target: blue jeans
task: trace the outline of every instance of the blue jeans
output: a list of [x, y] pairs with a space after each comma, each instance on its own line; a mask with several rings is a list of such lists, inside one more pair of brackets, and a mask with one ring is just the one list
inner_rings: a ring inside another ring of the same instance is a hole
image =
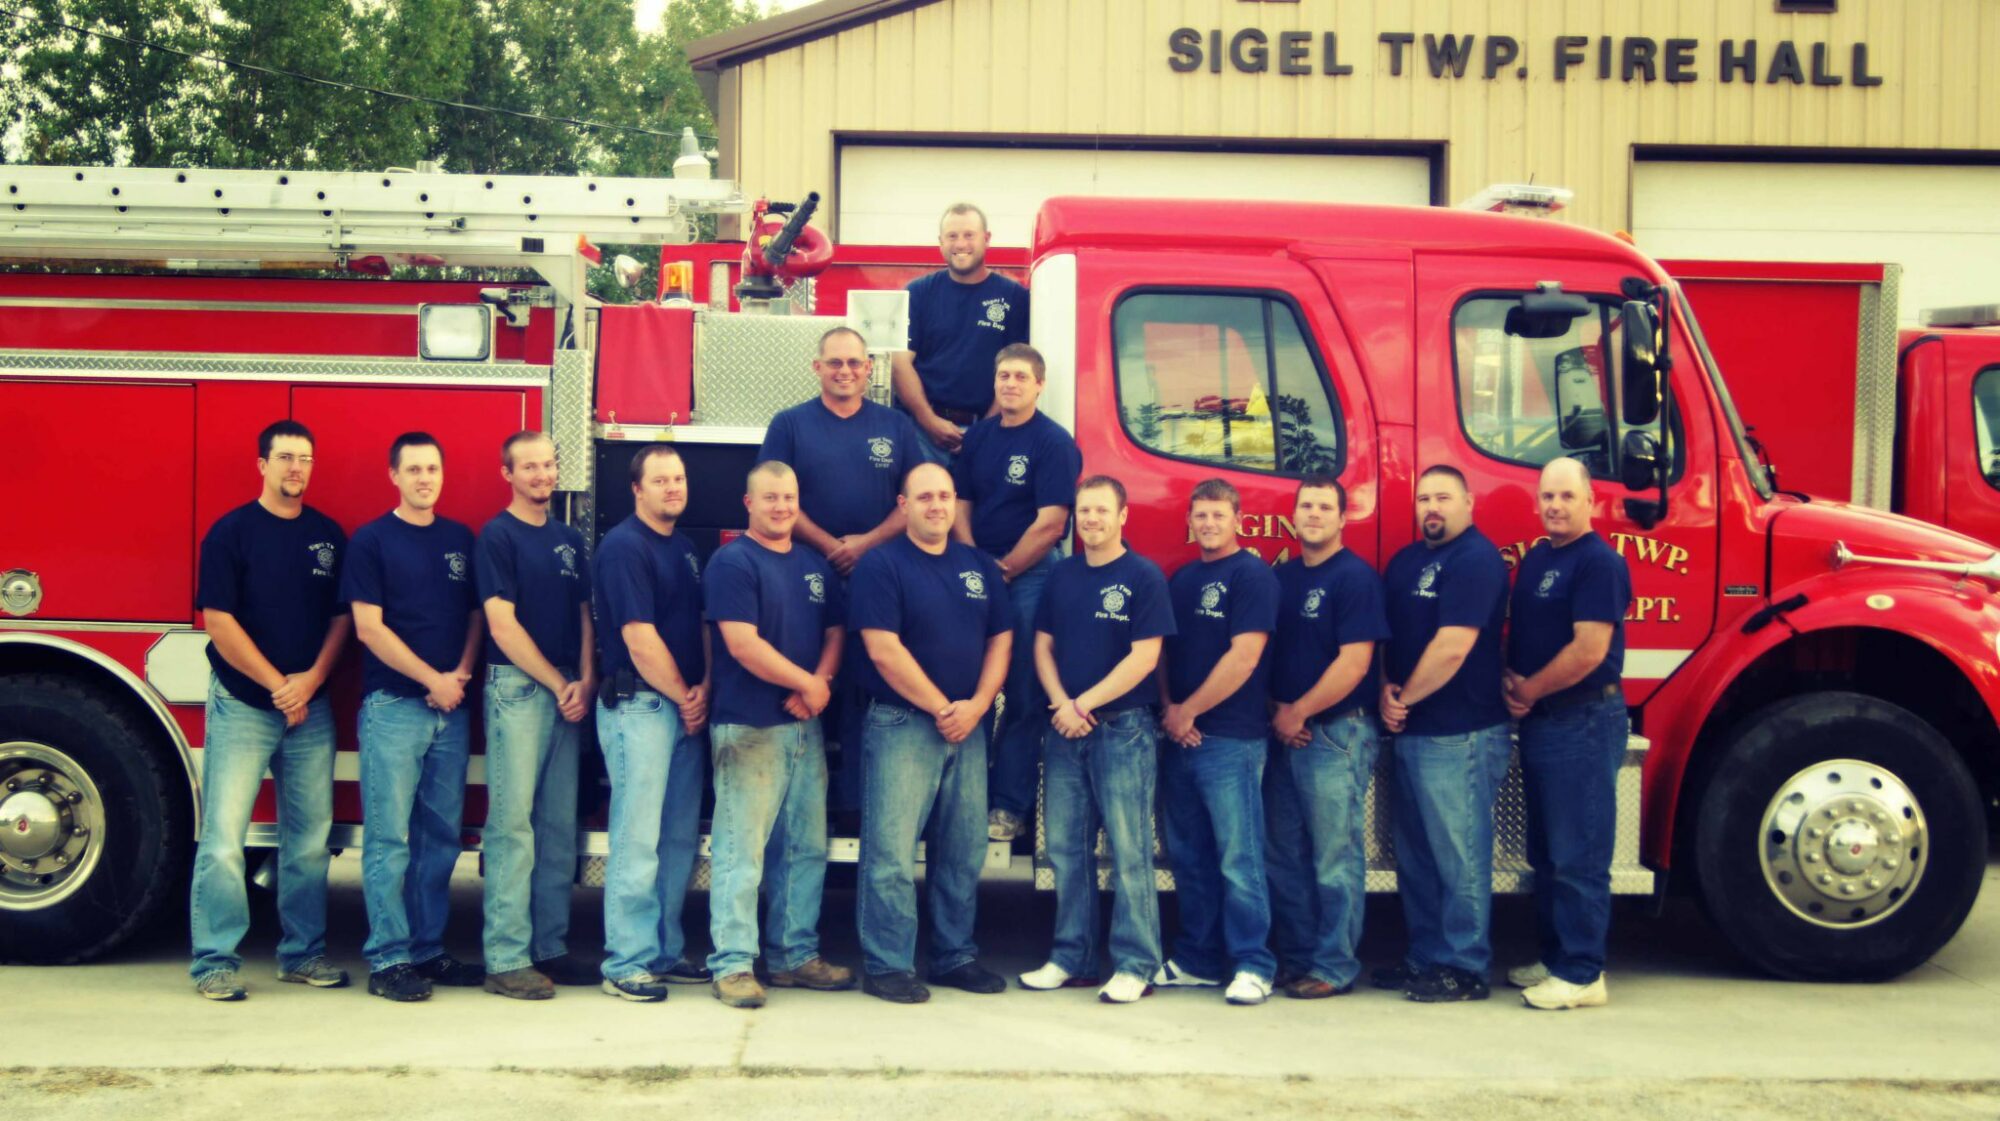
[[278, 802], [279, 854], [277, 899], [281, 932], [277, 953], [280, 968], [290, 969], [324, 953], [335, 737], [328, 699], [321, 695], [310, 702], [304, 722], [289, 730], [281, 713], [256, 708], [232, 696], [213, 676], [206, 707], [202, 779], [203, 817], [191, 888], [192, 975], [242, 967], [237, 949], [251, 922], [246, 895], [244, 844], [254, 804], [267, 768], [275, 781]]
[[1489, 934], [1492, 886], [1493, 806], [1511, 756], [1510, 724], [1498, 724], [1464, 733], [1432, 736], [1408, 733], [1395, 735], [1395, 802], [1392, 822], [1399, 888], [1409, 939], [1406, 965], [1419, 970], [1444, 966], [1484, 975], [1492, 961]]
[[606, 979], [623, 981], [643, 973], [662, 974], [682, 958], [686, 945], [680, 916], [699, 847], [699, 818], [703, 773], [701, 737], [686, 735], [677, 706], [656, 692], [642, 690], [614, 706], [596, 705], [597, 728], [611, 783], [609, 846], [604, 894], [606, 958], [600, 970]]
[[759, 893], [765, 902], [761, 940], [766, 967], [775, 971], [793, 971], [819, 956], [817, 931], [827, 860], [826, 817], [827, 769], [819, 720], [815, 719], [771, 726], [717, 725], [711, 729], [716, 801], [713, 819], [710, 904], [713, 951], [706, 964], [718, 978], [749, 970], [760, 949]]
[[1057, 559], [1052, 550], [1043, 560], [1017, 576], [1007, 587], [1015, 619], [1010, 666], [1004, 689], [1004, 714], [989, 731], [991, 750], [990, 800], [992, 808], [1005, 810], [1025, 818], [1034, 807], [1043, 736], [1049, 728], [1047, 700], [1036, 673], [1034, 662], [1034, 618], [1043, 590]]
[[904, 707], [876, 702], [868, 712], [864, 742], [865, 800], [860, 856], [857, 922], [867, 973], [873, 975], [914, 972], [918, 922], [914, 875], [917, 843], [929, 827], [926, 872], [931, 918], [931, 973], [946, 973], [977, 958], [974, 930], [978, 884], [986, 842], [986, 733], [982, 726], [957, 745], [946, 743], [931, 719]]
[[514, 665], [489, 665], [484, 693], [488, 810], [481, 843], [485, 856], [484, 911], [484, 956], [489, 973], [508, 972], [565, 955], [575, 869], [580, 725], [561, 718], [555, 694]]
[[370, 930], [363, 952], [373, 973], [401, 964], [421, 964], [442, 955], [452, 870], [462, 850], [462, 814], [468, 758], [469, 709], [463, 704], [449, 714], [430, 708], [423, 696], [407, 697], [379, 689], [362, 698], [359, 726], [361, 776], [365, 829], [362, 861], [363, 891]]
[[1616, 830], [1616, 784], [1629, 736], [1628, 710], [1621, 695], [1563, 708], [1552, 714], [1532, 713], [1519, 724], [1522, 772], [1528, 812], [1528, 856], [1534, 871], [1534, 900], [1541, 960], [1556, 977], [1577, 984], [1589, 984], [1603, 971], [1611, 905], [1610, 869]]
[[1382, 734], [1373, 713], [1363, 707], [1310, 726], [1311, 740], [1297, 749], [1272, 740], [1264, 780], [1274, 947], [1284, 969], [1308, 975], [1339, 988], [1355, 982], [1361, 969], [1355, 952], [1362, 933], [1365, 908], [1365, 834], [1366, 800]]
[[1162, 961], [1157, 889], [1154, 877], [1152, 819], [1156, 780], [1156, 716], [1144, 706], [1103, 716], [1095, 729], [1074, 741], [1050, 730], [1045, 742], [1045, 835], [1058, 898], [1051, 961], [1074, 976], [1092, 976], [1098, 965], [1097, 865], [1094, 850], [1100, 818], [1109, 840], [1114, 894], [1110, 930], [1110, 951], [1115, 971], [1150, 979]]
[[1181, 923], [1171, 956], [1178, 966], [1198, 977], [1226, 979], [1233, 972], [1248, 972], [1271, 981], [1277, 962], [1267, 944], [1271, 922], [1271, 903], [1265, 868], [1265, 817], [1260, 788], [1267, 750], [1266, 740], [1205, 736], [1198, 748], [1187, 748], [1167, 740], [1161, 745], [1160, 802], [1167, 851], [1172, 862]]

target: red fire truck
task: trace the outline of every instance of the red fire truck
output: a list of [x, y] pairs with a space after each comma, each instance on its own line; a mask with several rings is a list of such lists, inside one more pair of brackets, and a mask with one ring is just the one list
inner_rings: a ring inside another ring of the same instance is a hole
[[[1247, 542], [1275, 562], [1288, 552], [1293, 481], [1305, 470], [1337, 471], [1353, 498], [1347, 543], [1377, 564], [1412, 537], [1412, 485], [1422, 465], [1453, 463], [1472, 481], [1480, 526], [1516, 560], [1539, 534], [1532, 497], [1540, 464], [1566, 453], [1593, 465], [1602, 532], [1633, 566], [1627, 685], [1636, 726], [1621, 784], [1616, 891], [1695, 890], [1746, 958], [1784, 976], [1863, 980], [1902, 973], [1950, 939], [1974, 903], [1986, 859], [1981, 792], [1996, 776], [2000, 555], [1972, 539], [1890, 514], [1777, 492], [1751, 448], [1684, 296], [1657, 264], [1615, 238], [1531, 219], [1430, 209], [1058, 199], [1044, 204], [1025, 265], [1034, 295], [1033, 339], [1051, 361], [1044, 409], [1076, 434], [1088, 471], [1120, 475], [1132, 491], [1131, 541], [1169, 568], [1194, 555], [1181, 514], [1193, 481], [1222, 474], [1242, 491]], [[737, 485], [773, 412], [816, 391], [806, 363], [829, 317], [799, 284], [788, 301], [737, 311], [697, 267], [693, 307], [600, 306], [584, 294], [578, 241], [674, 241], [691, 214], [741, 206], [722, 182], [9, 168], [0, 173], [19, 209], [0, 213], [0, 254], [93, 263], [91, 274], [0, 276], [0, 411], [16, 441], [15, 503], [0, 548], [0, 956], [60, 962], [101, 954], [180, 892], [197, 812], [204, 641], [191, 608], [196, 543], [210, 520], [250, 494], [253, 433], [276, 415], [300, 418], [320, 436], [312, 502], [352, 527], [391, 501], [379, 458], [393, 432], [421, 426], [441, 436], [450, 469], [443, 510], [479, 522], [506, 499], [493, 457], [507, 432], [543, 425], [562, 452], [565, 516], [599, 533], [630, 508], [618, 468], [638, 441], [675, 440], [697, 485], [683, 524], [703, 547], [742, 524]], [[206, 276], [269, 266], [351, 268], [369, 261], [533, 269], [537, 281], [413, 282]], [[1503, 793], [1496, 889], [1527, 886], [1518, 786]], [[350, 718], [341, 728], [335, 844], [362, 844]], [[1371, 809], [1370, 889], [1395, 885], [1383, 822]], [[189, 272], [171, 277], [104, 271], [109, 259]]]

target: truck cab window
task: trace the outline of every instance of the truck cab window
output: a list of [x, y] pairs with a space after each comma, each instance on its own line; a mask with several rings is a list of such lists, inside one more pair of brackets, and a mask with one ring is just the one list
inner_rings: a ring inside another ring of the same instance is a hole
[[1286, 475], [1339, 471], [1342, 463], [1339, 416], [1326, 387], [1323, 366], [1290, 302], [1264, 295], [1152, 291], [1129, 296], [1118, 305], [1113, 323], [1120, 416], [1135, 442], [1159, 454], [1232, 468]]
[[1608, 304], [1593, 304], [1593, 313], [1573, 319], [1565, 335], [1536, 340], [1508, 334], [1505, 327], [1509, 310], [1517, 305], [1514, 297], [1482, 297], [1465, 301], [1456, 311], [1453, 323], [1460, 413], [1464, 430], [1476, 447], [1498, 458], [1537, 467], [1565, 454], [1585, 462], [1595, 477], [1607, 477], [1612, 470], [1613, 412], [1610, 408], [1613, 365], [1618, 354], [1618, 320]]
[[1974, 406], [1972, 411], [1975, 430], [1979, 471], [1989, 483], [2000, 488], [2000, 443], [1996, 443], [1996, 435], [2000, 435], [2000, 366], [1986, 368], [1977, 374], [1973, 383]]

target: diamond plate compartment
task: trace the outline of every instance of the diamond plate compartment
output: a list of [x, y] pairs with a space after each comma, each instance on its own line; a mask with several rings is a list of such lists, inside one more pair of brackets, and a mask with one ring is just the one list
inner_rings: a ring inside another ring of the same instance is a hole
[[563, 491], [588, 493], [591, 488], [593, 464], [591, 397], [593, 387], [594, 353], [582, 350], [566, 350], [555, 353], [550, 388], [548, 432], [556, 446], [561, 466], [558, 488]]
[[844, 318], [827, 316], [772, 316], [710, 313], [697, 311], [695, 327], [694, 422], [700, 426], [736, 426], [764, 428], [775, 413], [819, 394], [819, 383], [811, 368], [821, 334], [844, 323]]

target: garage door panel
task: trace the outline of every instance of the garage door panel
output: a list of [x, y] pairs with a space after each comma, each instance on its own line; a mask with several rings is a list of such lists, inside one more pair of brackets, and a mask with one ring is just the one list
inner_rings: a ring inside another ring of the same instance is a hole
[[996, 245], [1028, 246], [1035, 213], [1044, 199], [1060, 195], [1207, 198], [1221, 201], [1282, 200], [1427, 205], [1431, 200], [1431, 162], [1422, 156], [1102, 150], [1063, 148], [1014, 148], [848, 145], [841, 150], [837, 234], [849, 244], [933, 244], [938, 215], [954, 201], [972, 200], [988, 213]]

